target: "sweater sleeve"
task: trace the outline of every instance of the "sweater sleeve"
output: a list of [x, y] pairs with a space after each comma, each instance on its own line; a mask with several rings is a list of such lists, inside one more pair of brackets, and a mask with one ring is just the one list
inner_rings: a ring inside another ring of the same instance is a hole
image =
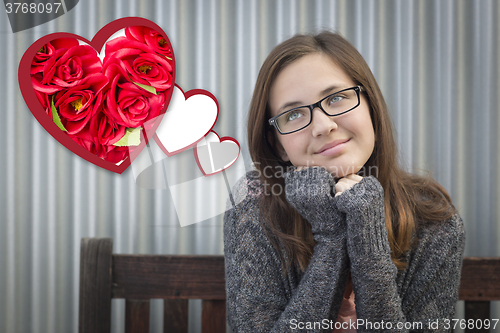
[[461, 219], [457, 214], [448, 221], [437, 222], [424, 229], [418, 236], [418, 244], [410, 259], [408, 277], [404, 284], [404, 290], [399, 294], [396, 281], [397, 269], [392, 260], [385, 223], [384, 200], [383, 189], [377, 179], [372, 176], [365, 178], [338, 197], [337, 206], [339, 210], [346, 213], [347, 233], [347, 244], [354, 291], [357, 317], [363, 325], [357, 325], [358, 332], [373, 331], [401, 332], [420, 331], [430, 332], [439, 331], [447, 331], [447, 323], [453, 316], [458, 293], [464, 244], [464, 231]]
[[[348, 264], [346, 242], [345, 218], [335, 210], [327, 219], [310, 221], [316, 243], [310, 262], [297, 287], [292, 293], [284, 274], [281, 262], [275, 249], [269, 241], [259, 220], [258, 199], [250, 194], [238, 206], [226, 212], [224, 230], [227, 307], [228, 322], [234, 332], [289, 332], [296, 328], [300, 331], [315, 332], [323, 332], [327, 325], [318, 325], [310, 329], [301, 329], [300, 323], [329, 323], [333, 316], [337, 316], [341, 303], [347, 279]], [[300, 190], [293, 193], [287, 192], [287, 197], [297, 205], [311, 203], [310, 211], [301, 206], [300, 213], [309, 213], [317, 208], [309, 201], [313, 198], [327, 206], [320, 216], [328, 216], [328, 209], [332, 208], [331, 181], [328, 174], [318, 172], [311, 177], [301, 177], [306, 174], [298, 172], [287, 176], [286, 181], [290, 192], [295, 188]], [[320, 189], [315, 193], [303, 191], [305, 186], [310, 189]]]

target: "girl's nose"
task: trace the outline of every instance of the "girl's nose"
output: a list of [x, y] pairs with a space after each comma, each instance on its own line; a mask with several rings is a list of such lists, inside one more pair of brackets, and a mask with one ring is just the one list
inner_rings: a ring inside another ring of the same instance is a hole
[[322, 135], [327, 135], [333, 130], [338, 128], [338, 124], [334, 121], [334, 117], [329, 116], [320, 109], [316, 107], [313, 111], [312, 120], [311, 127], [312, 125], [312, 133], [314, 137]]

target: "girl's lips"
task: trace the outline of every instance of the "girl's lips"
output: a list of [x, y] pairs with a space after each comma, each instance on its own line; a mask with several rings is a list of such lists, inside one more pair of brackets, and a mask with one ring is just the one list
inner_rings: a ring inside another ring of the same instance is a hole
[[350, 141], [352, 139], [349, 139], [349, 140], [343, 143], [338, 144], [333, 147], [327, 149], [318, 153], [319, 155], [328, 156], [332, 156], [337, 154], [341, 152], [347, 145]]

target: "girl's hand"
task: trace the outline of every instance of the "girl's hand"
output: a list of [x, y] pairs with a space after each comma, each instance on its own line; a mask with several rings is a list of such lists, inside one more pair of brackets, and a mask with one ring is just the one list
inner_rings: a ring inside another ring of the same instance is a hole
[[342, 193], [343, 192], [347, 190], [357, 183], [358, 183], [364, 178], [356, 174], [349, 174], [344, 177], [339, 179], [335, 186], [336, 193], [335, 196], [336, 197]]
[[325, 168], [316, 166], [308, 167], [302, 167], [298, 166], [295, 170], [291, 170], [284, 173], [285, 189], [286, 198], [289, 204], [303, 217], [309, 222], [314, 238], [317, 242], [326, 242], [331, 241], [331, 237], [343, 235], [346, 231], [345, 216], [337, 209], [334, 197], [334, 188], [335, 182], [334, 178]]

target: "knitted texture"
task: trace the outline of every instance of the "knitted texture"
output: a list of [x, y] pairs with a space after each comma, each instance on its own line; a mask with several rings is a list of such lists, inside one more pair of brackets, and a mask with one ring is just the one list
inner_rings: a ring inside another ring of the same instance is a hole
[[[392, 262], [385, 224], [383, 189], [375, 177], [366, 177], [335, 198], [333, 177], [323, 168], [309, 168], [299, 171], [290, 171], [285, 174], [285, 189], [288, 202], [311, 224], [316, 245], [307, 269], [302, 273], [295, 267], [285, 274], [278, 253], [267, 237], [263, 227], [266, 223], [259, 211], [259, 201], [265, 194], [256, 171], [250, 172], [237, 183], [233, 191], [239, 204], [226, 212], [224, 219], [224, 241], [228, 322], [234, 332], [331, 332], [340, 308], [349, 272], [351, 273], [358, 321], [358, 332], [373, 331], [404, 332], [417, 331], [444, 331], [445, 319], [453, 318], [458, 291], [465, 238], [463, 223], [458, 213], [448, 220], [437, 222], [422, 222], [417, 225], [416, 236], [419, 242], [404, 258], [408, 264], [405, 270], [398, 271]], [[439, 325], [437, 330], [433, 327], [437, 319]]]

